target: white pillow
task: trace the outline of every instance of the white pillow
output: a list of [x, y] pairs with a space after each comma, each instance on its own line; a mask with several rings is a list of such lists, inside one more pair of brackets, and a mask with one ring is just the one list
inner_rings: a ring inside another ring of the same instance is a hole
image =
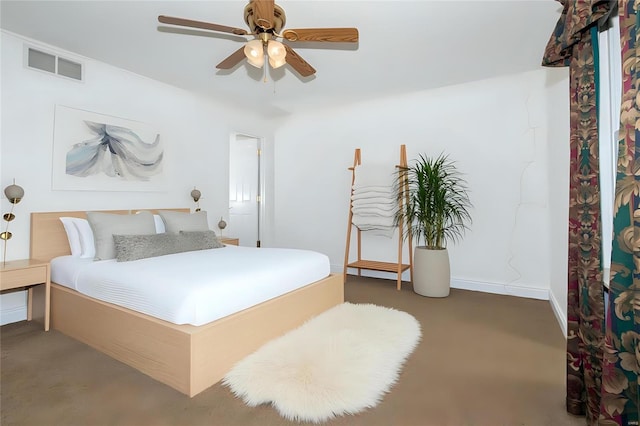
[[78, 231], [80, 238], [80, 242], [82, 250], [81, 258], [94, 258], [96, 252], [93, 232], [89, 223], [87, 219], [75, 218], [74, 223]]
[[61, 221], [64, 227], [67, 237], [72, 256], [76, 257], [80, 257], [82, 253], [82, 249], [79, 232], [77, 228], [74, 223], [75, 218], [71, 217], [60, 217], [60, 221]]
[[154, 214], [154, 220], [156, 229], [156, 233], [160, 234], [161, 233], [165, 233], [166, 231], [164, 222], [161, 216], [156, 214], [155, 216]]
[[64, 226], [68, 238], [72, 256], [84, 258], [95, 258], [95, 246], [93, 232], [87, 220], [82, 218], [72, 217], [61, 217], [60, 219]]

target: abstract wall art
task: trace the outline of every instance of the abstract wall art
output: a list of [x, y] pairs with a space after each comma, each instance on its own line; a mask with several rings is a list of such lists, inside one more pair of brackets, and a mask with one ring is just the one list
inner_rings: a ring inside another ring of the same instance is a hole
[[163, 168], [164, 164], [164, 149], [159, 132], [150, 125], [144, 123], [63, 106], [55, 105], [52, 189], [57, 190], [124, 191], [166, 191], [166, 181]]

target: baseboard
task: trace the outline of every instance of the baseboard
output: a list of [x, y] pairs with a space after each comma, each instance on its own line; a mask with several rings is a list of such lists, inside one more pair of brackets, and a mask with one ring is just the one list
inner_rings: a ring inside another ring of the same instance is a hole
[[451, 278], [451, 288], [484, 292], [488, 293], [506, 295], [543, 300], [549, 300], [549, 290], [542, 288], [504, 284], [481, 282]]
[[[506, 295], [543, 300], [549, 300], [549, 290], [542, 288], [493, 283], [474, 281], [451, 278], [451, 288]], [[361, 275], [367, 277], [395, 280], [397, 279], [396, 273], [362, 270]], [[331, 269], [336, 273], [340, 273], [344, 271], [341, 266], [332, 265]], [[358, 269], [348, 268], [348, 275], [357, 275]], [[406, 270], [403, 274], [403, 281], [409, 281], [410, 277], [409, 272]]]
[[555, 316], [562, 330], [565, 337], [567, 336], [567, 331], [566, 314], [562, 308], [559, 304], [553, 292], [550, 292], [550, 296], [549, 301]]
[[4, 325], [16, 322], [23, 321], [27, 319], [27, 308], [25, 303], [25, 306], [19, 306], [7, 308], [2, 308], [0, 311], [0, 325]]

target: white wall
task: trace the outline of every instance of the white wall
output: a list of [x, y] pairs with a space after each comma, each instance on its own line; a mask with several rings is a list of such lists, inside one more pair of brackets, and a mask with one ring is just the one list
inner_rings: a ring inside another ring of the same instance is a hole
[[[342, 107], [326, 111], [295, 115], [276, 130], [275, 163], [275, 231], [277, 245], [315, 249], [330, 255], [333, 271], [342, 271], [349, 201], [350, 171], [355, 147], [362, 148], [362, 163], [398, 164], [400, 144], [406, 144], [410, 161], [419, 154], [436, 155], [442, 152], [448, 153], [465, 175], [471, 190], [473, 225], [460, 244], [449, 246], [453, 287], [547, 299], [552, 281], [557, 281], [558, 266], [566, 259], [566, 251], [551, 249], [558, 232], [566, 239], [564, 209], [551, 209], [550, 200], [561, 199], [566, 189], [565, 180], [557, 185], [554, 179], [568, 172], [568, 157], [550, 158], [558, 152], [557, 145], [567, 146], [568, 112], [566, 108], [566, 91], [547, 86], [547, 81], [557, 70], [543, 70]], [[363, 243], [364, 257], [374, 260], [396, 261], [397, 241], [373, 236]]]
[[[271, 159], [273, 140], [270, 122], [196, 95], [96, 61], [36, 43], [6, 32], [1, 32], [1, 105], [0, 184], [3, 189], [15, 179], [25, 190], [25, 197], [15, 208], [16, 219], [11, 223], [12, 238], [8, 243], [7, 260], [29, 257], [29, 221], [31, 212], [40, 211], [176, 207], [195, 207], [189, 194], [194, 185], [202, 191], [201, 208], [209, 212], [209, 220], [212, 230], [221, 216], [228, 217], [228, 158], [229, 136], [233, 131], [264, 136], [266, 157]], [[166, 192], [116, 192], [52, 191], [51, 186], [54, 109], [56, 104], [144, 122], [157, 127], [165, 145], [165, 171], [168, 175]], [[23, 42], [59, 53], [68, 58], [82, 62], [85, 67], [85, 82], [78, 82], [23, 67]], [[26, 318], [25, 292], [0, 295], [1, 324]], [[1, 205], [3, 214], [12, 208], [4, 196]], [[267, 176], [273, 176], [268, 163]], [[272, 183], [268, 183], [267, 192], [272, 191]]]
[[568, 229], [569, 173], [570, 150], [569, 143], [569, 91], [568, 68], [555, 68], [548, 71], [546, 87], [549, 116], [547, 134], [548, 145], [549, 187], [550, 242], [548, 256], [551, 273], [550, 280], [550, 300], [562, 329], [566, 336], [567, 298]]

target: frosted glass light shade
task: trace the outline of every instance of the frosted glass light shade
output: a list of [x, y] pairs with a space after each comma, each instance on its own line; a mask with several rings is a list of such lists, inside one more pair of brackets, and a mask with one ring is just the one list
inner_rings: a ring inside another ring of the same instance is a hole
[[286, 62], [285, 58], [287, 53], [285, 48], [283, 44], [277, 41], [273, 40], [269, 40], [267, 46], [267, 51], [269, 58], [269, 63], [273, 68], [277, 68], [285, 64]]
[[194, 188], [191, 192], [190, 194], [194, 201], [194, 202], [198, 202], [201, 196], [201, 192], [198, 190]]
[[18, 203], [24, 196], [24, 192], [23, 188], [15, 184], [7, 186], [4, 190], [5, 195], [10, 202], [14, 204]]
[[279, 60], [274, 60], [274, 59], [270, 57], [269, 59], [269, 63], [271, 66], [271, 67], [275, 69], [280, 67], [284, 65], [286, 62], [286, 60], [284, 58]]
[[260, 68], [264, 65], [264, 51], [263, 44], [261, 40], [252, 40], [246, 43], [244, 50], [244, 53], [249, 63], [250, 64], [255, 67]]

